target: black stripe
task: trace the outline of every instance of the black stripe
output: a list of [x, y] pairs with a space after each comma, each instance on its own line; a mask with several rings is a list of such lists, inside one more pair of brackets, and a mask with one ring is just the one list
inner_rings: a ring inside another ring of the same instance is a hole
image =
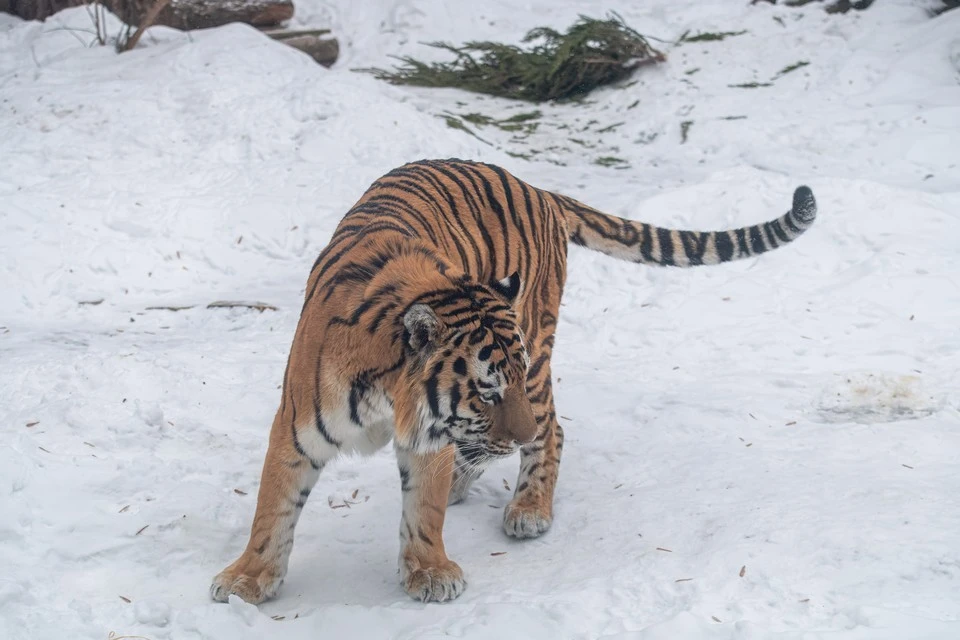
[[[453, 221], [459, 221], [459, 210], [455, 197], [449, 188], [437, 174], [436, 168], [426, 163], [421, 167], [417, 168], [418, 173], [422, 173], [422, 179], [428, 183], [446, 200], [447, 208], [441, 208], [438, 212], [438, 217], [446, 221], [448, 229], [452, 229]], [[470, 266], [467, 254], [460, 242], [457, 234], [450, 233], [449, 238], [460, 258], [462, 267], [465, 271]], [[441, 241], [446, 247], [447, 243], [441, 235]]]
[[364, 426], [359, 414], [359, 404], [369, 387], [369, 385], [362, 379], [358, 377], [351, 385], [348, 401], [350, 412], [350, 417], [352, 421], [360, 427]]
[[493, 165], [485, 165], [499, 177], [502, 185], [507, 206], [511, 218], [515, 226], [519, 228], [521, 225], [513, 200], [512, 191], [508, 176], [501, 167]]
[[779, 219], [775, 219], [769, 223], [774, 232], [779, 240], [783, 243], [787, 243], [791, 241], [791, 240], [787, 234], [783, 229]]
[[455, 383], [452, 388], [450, 395], [450, 410], [451, 416], [456, 417], [458, 416], [458, 409], [461, 398], [460, 383]]
[[425, 383], [427, 399], [432, 415], [436, 416], [440, 415], [438, 388], [439, 384], [438, 376], [443, 367], [444, 362], [438, 362], [435, 366], [430, 376]]
[[779, 244], [772, 228], [771, 222], [767, 222], [763, 224], [763, 231], [764, 231], [767, 244], [770, 248], [774, 249], [779, 247]]
[[[353, 237], [345, 235], [338, 235], [342, 232], [338, 230], [328, 246], [324, 249], [318, 257], [311, 272], [311, 277], [323, 259], [326, 258], [325, 263], [320, 267], [313, 285], [305, 297], [305, 299], [301, 314], [314, 295], [318, 286], [326, 272], [332, 265], [349, 252], [361, 241], [361, 237]], [[332, 249], [341, 242], [349, 244], [335, 253], [331, 254]]]
[[754, 254], [764, 253], [767, 249], [763, 239], [762, 233], [759, 226], [751, 226], [749, 229], [749, 234], [752, 250]]
[[352, 229], [347, 226], [344, 230], [352, 230], [361, 231], [366, 229], [368, 225], [376, 221], [381, 221], [385, 219], [389, 219], [400, 225], [404, 226], [409, 235], [419, 236], [420, 234], [417, 229], [401, 216], [405, 212], [401, 210], [397, 211], [395, 203], [382, 203], [377, 201], [377, 199], [386, 199], [376, 195], [361, 204], [356, 205], [351, 211], [352, 214], [364, 213], [369, 214], [369, 218], [364, 225], [356, 225], [360, 228]]
[[752, 255], [747, 244], [746, 230], [744, 228], [734, 229], [738, 250], [738, 256], [741, 257]]
[[376, 255], [365, 263], [350, 263], [338, 269], [337, 273], [325, 283], [321, 288], [327, 288], [322, 301], [326, 302], [331, 297], [338, 285], [345, 284], [351, 284], [366, 283], [374, 278], [378, 270], [382, 268], [389, 258], [383, 255]]
[[[405, 213], [418, 222], [430, 239], [436, 243], [436, 239], [430, 224], [426, 217], [415, 207], [411, 205], [409, 201], [389, 193], [378, 193], [371, 197], [367, 204], [361, 206], [372, 206], [376, 203], [383, 202], [395, 207], [401, 212]], [[388, 189], [393, 188], [405, 193], [411, 192], [408, 188], [400, 186], [396, 183], [386, 183], [383, 188]]]
[[786, 223], [786, 225], [791, 232], [795, 235], [801, 234], [802, 230], [795, 222], [794, 219], [794, 215], [792, 211], [782, 218]]
[[376, 333], [380, 326], [380, 325], [390, 312], [398, 308], [398, 302], [389, 302], [383, 305], [376, 315], [368, 328], [368, 332], [372, 334]]
[[306, 453], [299, 441], [296, 431], [295, 423], [291, 422], [292, 441], [295, 449], [298, 454], [309, 461], [314, 470], [321, 470], [322, 464], [316, 461]]
[[374, 298], [368, 298], [361, 303], [354, 311], [348, 319], [341, 316], [336, 316], [329, 321], [328, 326], [340, 325], [353, 326], [358, 324], [360, 317], [375, 304]]
[[541, 354], [531, 366], [529, 370], [528, 369], [527, 379], [535, 379], [539, 375], [540, 371], [549, 361], [549, 354]]
[[652, 251], [652, 232], [651, 225], [646, 224], [642, 224], [641, 233], [640, 254], [645, 262], [650, 263], [654, 262]]
[[468, 464], [468, 466], [473, 466], [485, 459], [486, 455], [480, 445], [476, 443], [468, 443], [458, 442], [457, 447], [459, 453]]
[[674, 250], [670, 230], [663, 228], [657, 228], [657, 234], [660, 246], [660, 251], [661, 255], [660, 264], [665, 265], [674, 265], [675, 263], [673, 257]]
[[[509, 265], [509, 259], [507, 243], [508, 241], [508, 229], [505, 213], [501, 204], [493, 192], [492, 184], [488, 177], [484, 175], [475, 167], [471, 167], [475, 176], [480, 180], [488, 209], [495, 215], [500, 225], [501, 231], [501, 235], [504, 245], [504, 250], [501, 254]], [[491, 253], [491, 272], [496, 273], [497, 254], [494, 249]]]
[[690, 265], [702, 265], [708, 239], [710, 235], [709, 233], [688, 231], [680, 231], [680, 235], [685, 254]]
[[[540, 218], [544, 215], [545, 211], [541, 208], [535, 210], [530, 195], [530, 187], [526, 182], [517, 180], [518, 184], [524, 199], [524, 204], [528, 228], [525, 231], [521, 226], [522, 238], [529, 238], [534, 235], [538, 236], [544, 225]], [[522, 281], [527, 283], [531, 278], [531, 272], [532, 262], [529, 257], [529, 244], [522, 245], [526, 250], [522, 255], [523, 259], [518, 270]], [[541, 244], [544, 241], [538, 237]]]
[[[381, 181], [384, 186], [393, 186], [401, 191], [415, 195], [428, 205], [438, 214], [443, 207], [443, 203], [440, 202], [435, 195], [428, 192], [422, 183], [420, 174], [416, 171], [418, 167], [408, 165], [399, 169], [395, 169], [385, 176]], [[389, 176], [390, 180], [386, 180]]]
[[715, 245], [720, 262], [730, 261], [733, 257], [733, 243], [730, 237], [729, 232], [724, 231], [714, 233]]
[[283, 412], [282, 408], [285, 402], [287, 394], [289, 393], [291, 406], [291, 427], [292, 441], [295, 449], [298, 454], [309, 461], [311, 465], [315, 470], [319, 470], [322, 465], [306, 453], [299, 441], [296, 430], [296, 405], [293, 396], [292, 390], [288, 385], [289, 359], [288, 366], [284, 374], [281, 410], [281, 417]]
[[[463, 197], [472, 216], [485, 241], [488, 251], [493, 251], [492, 239], [487, 232], [482, 219], [482, 208], [479, 202], [479, 193], [470, 176], [464, 173], [460, 167], [455, 165], [436, 166], [437, 170], [457, 185], [461, 190]], [[483, 254], [474, 238], [474, 234], [468, 229], [461, 219], [457, 215], [457, 222], [461, 227], [472, 248], [476, 263], [477, 273], [471, 274], [479, 278], [483, 264], [482, 259]], [[474, 188], [473, 193], [461, 179], [461, 177], [469, 181]]]
[[318, 356], [315, 372], [313, 404], [315, 413], [315, 427], [320, 435], [329, 444], [339, 449], [343, 444], [331, 437], [325, 426], [322, 416], [320, 397], [320, 390], [321, 362]]
[[[454, 171], [455, 167], [447, 164], [431, 163], [430, 165], [436, 172], [441, 174], [459, 187], [464, 202], [475, 220], [479, 220], [480, 212], [480, 207], [473, 195], [467, 187], [456, 175], [462, 175]], [[480, 247], [473, 238], [473, 234], [469, 231], [456, 210], [450, 212], [454, 220], [469, 243], [477, 268], [481, 268], [480, 257]], [[464, 268], [469, 274], [471, 265], [466, 262], [466, 257], [464, 257]]]

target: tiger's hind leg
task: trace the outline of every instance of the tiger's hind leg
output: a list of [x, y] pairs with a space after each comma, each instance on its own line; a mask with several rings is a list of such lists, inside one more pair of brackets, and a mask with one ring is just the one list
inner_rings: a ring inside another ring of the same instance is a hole
[[547, 364], [539, 385], [528, 391], [538, 425], [538, 434], [534, 440], [521, 448], [521, 464], [514, 497], [504, 510], [503, 527], [507, 535], [519, 538], [531, 538], [540, 536], [551, 527], [553, 516], [553, 501], [563, 443], [563, 431], [558, 422], [553, 402], [550, 372]]

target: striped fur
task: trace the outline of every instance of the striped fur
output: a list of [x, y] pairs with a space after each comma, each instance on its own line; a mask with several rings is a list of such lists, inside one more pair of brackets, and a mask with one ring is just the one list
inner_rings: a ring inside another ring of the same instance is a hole
[[324, 466], [343, 452], [372, 453], [394, 440], [400, 473], [404, 507], [400, 530], [400, 569], [403, 586], [411, 596], [428, 602], [455, 599], [465, 587], [462, 570], [444, 554], [442, 530], [447, 503], [460, 501], [491, 459], [521, 451], [520, 471], [514, 497], [504, 512], [504, 532], [519, 538], [538, 536], [548, 529], [564, 436], [554, 409], [550, 363], [564, 282], [568, 241], [622, 259], [645, 264], [688, 267], [751, 257], [791, 242], [813, 224], [817, 208], [810, 188], [798, 187], [789, 213], [768, 222], [729, 231], [709, 232], [670, 230], [607, 215], [567, 197], [535, 188], [495, 166], [457, 160], [415, 162], [398, 168], [377, 180], [346, 215], [311, 270], [271, 433], [249, 542], [241, 557], [215, 578], [210, 593], [219, 601], [233, 593], [255, 604], [275, 594], [285, 575], [298, 516]]

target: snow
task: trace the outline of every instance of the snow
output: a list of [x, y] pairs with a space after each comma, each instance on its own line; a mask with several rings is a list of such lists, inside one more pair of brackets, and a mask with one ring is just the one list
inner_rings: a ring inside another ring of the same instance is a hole
[[[155, 27], [130, 54], [92, 46], [84, 9], [66, 11], [40, 25], [0, 14], [0, 561], [0, 638], [106, 638], [110, 632], [151, 638], [575, 638], [947, 639], [960, 637], [960, 153], [960, 10], [931, 20], [912, 0], [891, 0], [845, 16], [827, 16], [816, 3], [797, 9], [709, 0], [602, 3], [642, 32], [672, 41], [686, 31], [747, 31], [719, 42], [663, 44], [669, 63], [637, 73], [635, 83], [596, 92], [583, 105], [526, 105], [453, 91], [393, 87], [350, 69], [392, 64], [391, 55], [440, 56], [422, 41], [517, 40], [533, 26], [567, 27], [579, 13], [598, 14], [588, 0], [452, 3], [437, 0], [308, 0], [297, 3], [296, 25], [331, 27], [341, 40], [342, 60], [330, 70], [240, 24], [191, 34]], [[447, 516], [446, 550], [466, 571], [469, 587], [454, 604], [422, 605], [402, 593], [396, 572], [399, 484], [392, 452], [342, 460], [324, 473], [301, 520], [287, 579], [277, 599], [259, 606], [209, 601], [208, 583], [245, 545], [272, 415], [309, 268], [340, 218], [374, 178], [409, 159], [453, 156], [500, 163], [520, 177], [614, 213], [665, 225], [709, 229], [756, 222], [784, 212], [795, 185], [810, 184], [821, 206], [814, 229], [790, 246], [748, 262], [685, 271], [642, 268], [573, 248], [554, 361], [557, 401], [567, 437], [552, 530], [539, 540], [513, 541], [499, 527], [516, 475], [516, 459], [496, 464]], [[466, 123], [479, 137], [446, 126], [441, 115], [477, 112], [501, 118], [541, 109], [540, 126], [527, 136]], [[220, 300], [265, 301], [277, 311], [205, 307]], [[729, 86], [754, 81], [773, 85], [748, 90]]]

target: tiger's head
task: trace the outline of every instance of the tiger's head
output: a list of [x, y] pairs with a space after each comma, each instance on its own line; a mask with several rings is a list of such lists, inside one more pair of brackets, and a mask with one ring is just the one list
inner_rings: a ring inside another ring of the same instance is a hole
[[395, 399], [398, 445], [426, 452], [453, 444], [477, 457], [510, 455], [537, 435], [537, 425], [525, 386], [530, 361], [513, 306], [520, 294], [521, 284], [519, 274], [485, 285], [463, 279], [449, 290], [434, 291], [419, 298], [405, 310], [402, 320], [406, 364], [401, 391]]

